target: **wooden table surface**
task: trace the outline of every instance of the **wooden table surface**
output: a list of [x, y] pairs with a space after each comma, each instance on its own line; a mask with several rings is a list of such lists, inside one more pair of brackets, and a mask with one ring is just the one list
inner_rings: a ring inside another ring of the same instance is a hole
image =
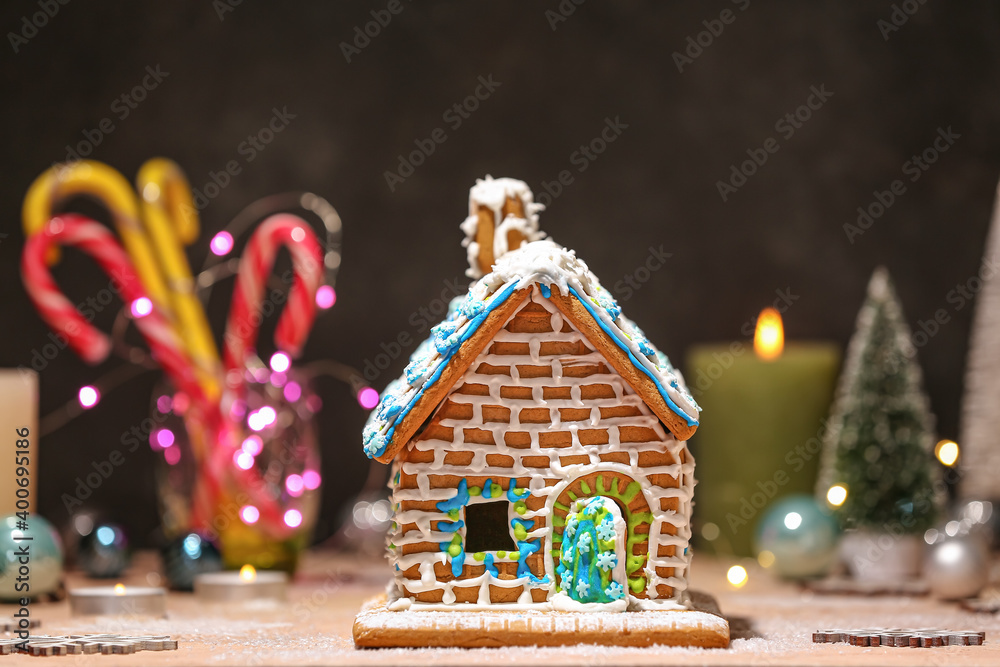
[[[0, 656], [0, 666], [36, 665], [41, 659], [76, 665], [282, 665], [286, 664], [337, 665], [431, 664], [454, 665], [494, 663], [511, 664], [619, 664], [642, 665], [686, 664], [947, 665], [1000, 665], [1000, 615], [973, 614], [930, 598], [817, 596], [789, 584], [776, 582], [762, 569], [749, 566], [750, 580], [741, 590], [733, 590], [725, 580], [726, 563], [695, 555], [693, 587], [714, 595], [731, 624], [733, 640], [729, 649], [566, 647], [539, 649], [354, 650], [351, 635], [353, 617], [364, 600], [383, 590], [390, 574], [385, 560], [315, 552], [307, 555], [287, 603], [254, 603], [238, 605], [207, 605], [197, 602], [191, 594], [170, 593], [167, 619], [123, 618], [70, 618], [67, 601], [31, 605], [32, 616], [43, 621], [37, 632], [50, 635], [113, 632], [128, 634], [168, 634], [181, 642], [178, 651], [138, 653], [130, 656], [91, 655], [39, 658], [22, 655]], [[851, 647], [843, 644], [812, 644], [811, 633], [818, 628], [923, 627], [986, 631], [988, 637], [984, 646], [924, 649]], [[151, 553], [140, 553], [122, 582], [128, 585], [160, 584], [157, 558]], [[70, 573], [67, 584], [70, 588], [90, 582]], [[9, 617], [16, 607], [0, 604], [0, 618]]]

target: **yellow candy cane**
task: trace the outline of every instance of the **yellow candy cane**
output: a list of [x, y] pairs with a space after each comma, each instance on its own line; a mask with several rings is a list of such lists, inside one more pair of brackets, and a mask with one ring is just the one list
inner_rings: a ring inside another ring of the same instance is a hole
[[[72, 163], [55, 165], [44, 172], [31, 184], [25, 198], [22, 211], [23, 226], [27, 237], [40, 232], [61, 202], [75, 195], [85, 195], [96, 199], [109, 209], [116, 227], [139, 275], [146, 292], [169, 321], [174, 319], [169, 300], [167, 286], [158, 268], [153, 250], [142, 226], [137, 198], [127, 179], [114, 169], [98, 161], [83, 160]], [[46, 258], [50, 264], [59, 260], [57, 251]]]
[[199, 222], [190, 187], [178, 164], [164, 158], [152, 158], [140, 168], [136, 182], [141, 199], [142, 217], [149, 238], [156, 253], [161, 274], [167, 286], [171, 305], [181, 337], [190, 356], [197, 365], [199, 380], [209, 398], [216, 399], [220, 391], [221, 365], [204, 309], [195, 292], [195, 285], [183, 247], [197, 238]]

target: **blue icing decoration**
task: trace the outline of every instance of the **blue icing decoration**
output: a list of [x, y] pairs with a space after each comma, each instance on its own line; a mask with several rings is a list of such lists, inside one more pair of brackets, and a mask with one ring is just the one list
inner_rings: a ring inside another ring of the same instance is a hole
[[544, 298], [551, 298], [551, 289], [548, 285], [544, 284], [540, 284], [540, 289], [541, 293]]
[[437, 525], [437, 530], [444, 532], [454, 532], [463, 527], [465, 523], [461, 520], [453, 522], [449, 521], [439, 521]]
[[492, 479], [488, 478], [484, 483], [482, 489], [482, 497], [488, 499], [492, 498]]
[[613, 518], [607, 507], [605, 498], [598, 496], [587, 500], [579, 511], [571, 512], [568, 519], [576, 521], [575, 537], [564, 532], [564, 538], [558, 558], [557, 574], [561, 589], [572, 599], [584, 603], [609, 603], [624, 596], [624, 588], [621, 583], [612, 580], [612, 571], [617, 564], [618, 556], [613, 550], [601, 550], [597, 547], [600, 534], [607, 534], [606, 528], [611, 528], [610, 538], [615, 538]]
[[650, 378], [667, 404], [673, 412], [684, 419], [689, 426], [696, 426], [699, 422], [682, 411], [669, 396], [660, 381], [641, 364], [626, 344], [622, 342], [618, 336], [594, 311], [592, 305], [578, 294], [574, 288], [569, 287], [570, 291], [587, 310], [605, 333], [609, 335], [620, 348], [627, 353], [628, 357], [635, 367]]
[[519, 554], [517, 576], [520, 577], [525, 576], [529, 577], [531, 581], [538, 583], [548, 580], [544, 577], [539, 579], [531, 572], [526, 562], [527, 557], [539, 550], [540, 546], [540, 541], [536, 540], [531, 542], [527, 541], [518, 542]]
[[506, 494], [509, 501], [513, 503], [530, 495], [530, 491], [527, 489], [520, 489], [523, 493], [519, 494], [516, 486], [512, 483], [509, 487]]
[[492, 576], [498, 579], [499, 575], [498, 570], [494, 564], [494, 555], [491, 553], [487, 553], [485, 556], [485, 568], [488, 573]]
[[[395, 419], [385, 433], [381, 433], [382, 426], [389, 421], [382, 409], [384, 403], [394, 403], [402, 397], [389, 391], [399, 389], [400, 384], [397, 379], [387, 387], [380, 404], [369, 419], [364, 431], [364, 449], [366, 454], [372, 458], [382, 455], [392, 438], [395, 429], [418, 402], [426, 389], [439, 379], [448, 363], [463, 343], [474, 334], [492, 311], [504, 302], [519, 287], [515, 281], [494, 295], [488, 303], [482, 302], [482, 308], [475, 317], [469, 319], [461, 334], [456, 334], [457, 338], [433, 367], [434, 371], [424, 379], [423, 384], [403, 408], [395, 413]], [[463, 308], [472, 308], [466, 304]]]
[[461, 508], [468, 504], [469, 500], [469, 496], [467, 488], [467, 481], [463, 478], [459, 483], [455, 496], [451, 498], [436, 503], [436, 507], [441, 511], [446, 513], [452, 510]]

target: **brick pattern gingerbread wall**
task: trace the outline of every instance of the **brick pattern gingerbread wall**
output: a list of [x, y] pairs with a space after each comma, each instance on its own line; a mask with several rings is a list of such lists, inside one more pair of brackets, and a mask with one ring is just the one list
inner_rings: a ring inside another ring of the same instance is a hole
[[[528, 540], [542, 538], [542, 548], [526, 560], [533, 574], [544, 577], [549, 551], [560, 542], [564, 518], [573, 498], [597, 494], [613, 496], [625, 514], [649, 518], [632, 527], [636, 537], [630, 545], [633, 575], [636, 598], [680, 599], [686, 586], [693, 461], [685, 443], [676, 441], [643, 402], [537, 288], [472, 365], [423, 430], [396, 461], [397, 482], [393, 496], [398, 506], [395, 532], [391, 535], [400, 593], [425, 603], [478, 602], [544, 602], [554, 589], [517, 576], [517, 554], [495, 559], [498, 577], [487, 575], [484, 563], [465, 553], [461, 575], [453, 577], [451, 557], [443, 549], [454, 537], [445, 529], [453, 519], [436, 507], [438, 502], [454, 497], [461, 480], [480, 488], [489, 480], [507, 490], [511, 484], [530, 491], [524, 515], [510, 514], [528, 522]], [[477, 495], [469, 503], [488, 501]], [[464, 543], [464, 527], [457, 530]]]

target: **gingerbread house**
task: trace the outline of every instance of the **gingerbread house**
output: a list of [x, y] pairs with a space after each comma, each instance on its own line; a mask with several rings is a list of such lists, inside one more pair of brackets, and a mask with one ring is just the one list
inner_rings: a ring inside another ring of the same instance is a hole
[[387, 546], [396, 577], [388, 609], [527, 609], [581, 611], [686, 609], [694, 462], [685, 442], [698, 426], [699, 408], [668, 360], [647, 339], [574, 252], [542, 238], [531, 192], [520, 180], [487, 178], [471, 189], [469, 218], [463, 223], [470, 260], [470, 276], [479, 278], [414, 354], [403, 375], [385, 390], [364, 431], [364, 448], [369, 457], [393, 465], [390, 484], [395, 515]]

